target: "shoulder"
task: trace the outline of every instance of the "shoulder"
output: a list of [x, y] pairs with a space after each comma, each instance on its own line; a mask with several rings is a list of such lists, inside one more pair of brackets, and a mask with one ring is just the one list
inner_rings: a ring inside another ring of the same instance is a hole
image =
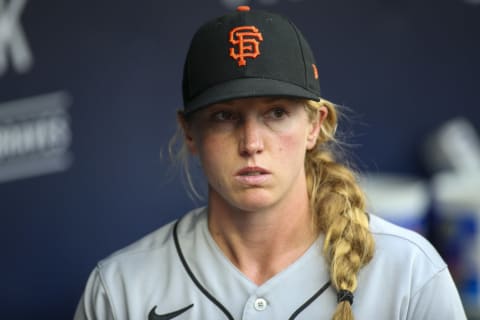
[[432, 269], [439, 271], [446, 268], [446, 264], [432, 245], [428, 240], [418, 233], [393, 224], [375, 215], [370, 214], [370, 230], [374, 236], [376, 249], [374, 253], [383, 256], [387, 256], [391, 259], [399, 258], [404, 262], [407, 257], [415, 261], [421, 261], [431, 266]]
[[405, 302], [409, 303], [413, 296], [422, 291], [422, 288], [446, 268], [445, 264], [433, 247], [427, 240], [417, 233], [395, 225], [377, 216], [370, 214], [370, 222], [369, 227], [375, 241], [375, 250], [372, 260], [359, 272], [359, 285], [356, 298], [362, 302], [361, 314], [366, 317], [374, 317], [370, 310], [375, 307], [370, 304], [369, 297], [382, 297], [384, 303], [377, 309], [379, 318], [385, 319], [389, 318], [394, 319], [406, 314]]
[[200, 208], [192, 211], [183, 216], [180, 221], [174, 221], [158, 229], [126, 247], [112, 254], [99, 262], [91, 274], [88, 281], [77, 314], [91, 314], [105, 311], [105, 314], [116, 314], [119, 319], [136, 319], [147, 310], [158, 304], [158, 301], [169, 301], [169, 293], [177, 292], [179, 285], [186, 277], [175, 244], [174, 229], [177, 229], [178, 238], [191, 238], [201, 230], [201, 223], [205, 218], [204, 210]]
[[[357, 311], [367, 318], [398, 319], [465, 319], [463, 309], [456, 289], [445, 262], [427, 239], [415, 232], [395, 225], [375, 215], [370, 215], [370, 230], [375, 240], [375, 251], [372, 261], [361, 270], [359, 276], [358, 300], [362, 301], [362, 309]], [[380, 297], [384, 303], [379, 305], [375, 302], [370, 301], [372, 296]], [[371, 310], [375, 310], [375, 314], [371, 314]]]
[[[101, 269], [105, 269], [112, 265], [117, 265], [143, 263], [152, 258], [156, 259], [160, 256], [167, 254], [175, 247], [173, 239], [173, 232], [176, 225], [179, 221], [175, 220], [146, 235], [133, 243], [113, 253], [98, 263], [98, 267]], [[190, 232], [194, 232], [198, 219], [201, 217], [204, 210], [203, 208], [197, 208], [184, 215], [181, 219], [182, 222], [179, 231], [183, 234]]]
[[364, 268], [366, 277], [369, 278], [382, 279], [378, 284], [380, 287], [387, 284], [391, 287], [395, 287], [407, 291], [412, 295], [421, 290], [428, 282], [436, 277], [441, 272], [447, 270], [447, 265], [429, 241], [419, 234], [415, 232], [395, 225], [375, 215], [370, 215], [370, 229], [375, 240], [375, 251], [372, 261]]

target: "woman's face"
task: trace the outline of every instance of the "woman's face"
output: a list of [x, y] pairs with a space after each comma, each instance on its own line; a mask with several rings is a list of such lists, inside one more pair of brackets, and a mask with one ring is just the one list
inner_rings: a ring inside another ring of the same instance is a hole
[[209, 201], [216, 201], [225, 206], [243, 211], [256, 211], [275, 207], [285, 201], [303, 199], [306, 192], [304, 165], [306, 151], [314, 146], [318, 135], [321, 122], [327, 113], [326, 109], [321, 109], [317, 121], [310, 121], [303, 104], [296, 100], [280, 98], [245, 98], [212, 105], [195, 113], [188, 124], [183, 123], [188, 149], [194, 154], [198, 155], [209, 184]]

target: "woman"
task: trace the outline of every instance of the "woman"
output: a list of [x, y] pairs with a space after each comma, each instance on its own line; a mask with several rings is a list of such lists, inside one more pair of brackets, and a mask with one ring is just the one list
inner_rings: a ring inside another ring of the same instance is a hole
[[100, 262], [89, 279], [74, 319], [353, 319], [354, 315], [358, 319], [466, 319], [458, 294], [445, 264], [427, 241], [416, 234], [392, 225], [375, 216], [366, 214], [364, 197], [351, 171], [335, 161], [331, 150], [337, 124], [337, 115], [335, 105], [320, 98], [317, 68], [310, 48], [299, 30], [286, 18], [272, 13], [253, 11], [243, 5], [235, 12], [207, 22], [195, 34], [186, 59], [183, 83], [184, 110], [179, 113], [179, 122], [183, 131], [186, 150], [199, 158], [208, 186], [207, 206], [188, 213], [181, 219], [162, 228]]

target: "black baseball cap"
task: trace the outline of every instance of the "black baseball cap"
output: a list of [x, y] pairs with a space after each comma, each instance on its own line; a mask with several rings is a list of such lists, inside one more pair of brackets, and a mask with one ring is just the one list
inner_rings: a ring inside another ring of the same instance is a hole
[[237, 11], [214, 19], [201, 26], [195, 34], [191, 42], [184, 65], [183, 88], [184, 112], [189, 113], [211, 104], [238, 98], [269, 96], [277, 96], [303, 98], [320, 101], [320, 89], [317, 69], [311, 48], [297, 27], [287, 17], [264, 11], [250, 11], [249, 6], [239, 6]]

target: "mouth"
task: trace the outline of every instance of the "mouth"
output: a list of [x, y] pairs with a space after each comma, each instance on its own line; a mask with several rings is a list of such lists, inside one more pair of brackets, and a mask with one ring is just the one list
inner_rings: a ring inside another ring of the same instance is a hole
[[271, 173], [267, 170], [263, 168], [255, 166], [250, 166], [252, 167], [247, 167], [243, 168], [236, 173], [237, 176], [257, 176], [266, 174], [270, 174]]
[[235, 177], [237, 181], [244, 185], [248, 186], [252, 186], [256, 187], [261, 186], [268, 182], [271, 177], [271, 172], [263, 168], [255, 166], [248, 166], [250, 167], [245, 167], [236, 172]]

